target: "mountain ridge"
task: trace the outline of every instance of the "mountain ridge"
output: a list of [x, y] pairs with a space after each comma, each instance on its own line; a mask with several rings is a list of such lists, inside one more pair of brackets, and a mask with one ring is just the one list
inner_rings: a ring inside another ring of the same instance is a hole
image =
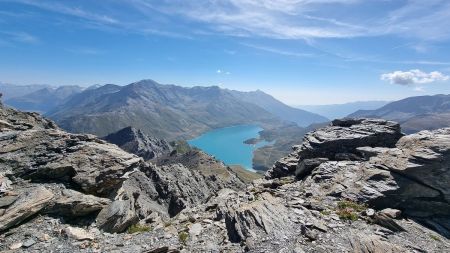
[[[240, 124], [257, 123], [265, 127], [279, 126], [287, 117], [280, 118], [278, 114], [268, 111], [266, 106], [244, 99], [242, 92], [227, 90], [216, 86], [204, 87], [200, 86], [184, 87], [173, 85], [163, 85], [149, 79], [135, 82], [125, 86], [109, 85], [81, 92], [55, 110], [51, 111], [46, 115], [58, 122], [65, 129], [75, 132], [87, 132], [103, 136], [116, 131], [121, 127], [133, 126], [152, 136], [168, 139], [181, 138], [192, 138], [210, 129]], [[264, 93], [275, 104], [306, 116], [311, 115], [317, 120], [326, 120], [319, 116], [301, 110], [288, 107], [270, 96]], [[112, 124], [102, 124], [106, 121]], [[110, 127], [114, 124], [118, 126]]]
[[413, 133], [422, 130], [432, 130], [448, 126], [450, 125], [450, 95], [440, 94], [436, 95], [432, 95], [410, 97], [389, 103], [382, 107], [375, 110], [361, 110], [348, 115], [348, 117], [367, 117], [380, 118], [397, 121], [402, 125], [402, 129], [407, 133]]

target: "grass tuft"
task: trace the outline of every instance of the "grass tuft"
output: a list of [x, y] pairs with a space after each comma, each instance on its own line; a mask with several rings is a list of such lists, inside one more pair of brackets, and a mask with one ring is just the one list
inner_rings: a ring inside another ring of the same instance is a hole
[[130, 234], [146, 232], [148, 232], [152, 230], [150, 226], [142, 225], [138, 224], [134, 224], [129, 227], [128, 228], [127, 232]]
[[354, 221], [358, 219], [359, 215], [359, 213], [367, 209], [367, 206], [362, 204], [357, 203], [352, 201], [345, 200], [343, 201], [339, 201], [338, 204], [336, 212], [340, 219]]
[[430, 238], [436, 241], [441, 241], [441, 240], [438, 236], [430, 234]]
[[189, 236], [190, 235], [186, 232], [183, 231], [179, 233], [179, 239], [181, 243], [186, 244], [187, 240]]

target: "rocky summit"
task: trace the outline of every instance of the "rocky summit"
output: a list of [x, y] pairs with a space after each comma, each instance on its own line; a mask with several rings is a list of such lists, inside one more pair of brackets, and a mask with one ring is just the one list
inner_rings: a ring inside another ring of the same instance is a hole
[[23, 252], [450, 252], [450, 218], [450, 128], [422, 132], [404, 137], [397, 123], [383, 120], [359, 119], [335, 120], [331, 125], [306, 134], [302, 144], [295, 147], [291, 154], [277, 162], [264, 178], [245, 184], [234, 172], [218, 162], [197, 151], [159, 161], [156, 165], [92, 135], [72, 134], [63, 131], [52, 122], [34, 113], [26, 113], [0, 106], [0, 251]]
[[163, 156], [171, 152], [172, 148], [168, 142], [164, 140], [153, 138], [147, 135], [140, 130], [132, 127], [127, 127], [122, 129], [117, 132], [110, 134], [103, 138], [105, 140], [109, 142], [117, 145], [121, 148], [126, 151], [137, 155], [147, 160], [155, 159], [159, 157]]

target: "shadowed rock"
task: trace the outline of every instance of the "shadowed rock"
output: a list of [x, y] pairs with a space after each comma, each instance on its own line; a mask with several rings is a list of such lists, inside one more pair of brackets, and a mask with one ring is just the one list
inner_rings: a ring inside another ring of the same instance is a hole
[[102, 139], [104, 139], [109, 142], [117, 145], [121, 148], [126, 151], [137, 155], [147, 160], [154, 159], [170, 153], [172, 150], [171, 146], [166, 141], [151, 137], [145, 134], [140, 130], [136, 129], [132, 127], [127, 127], [117, 132], [110, 134]]

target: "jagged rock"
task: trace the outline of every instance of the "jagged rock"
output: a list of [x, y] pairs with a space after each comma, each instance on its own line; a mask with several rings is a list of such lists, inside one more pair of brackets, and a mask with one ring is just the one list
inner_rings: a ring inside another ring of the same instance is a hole
[[11, 244], [9, 247], [9, 249], [14, 250], [21, 248], [23, 245], [23, 243], [21, 242], [16, 242], [18, 243]]
[[[226, 172], [221, 165], [205, 156], [191, 154], [179, 159], [180, 164], [169, 164], [152, 165], [92, 136], [67, 134], [56, 128], [47, 128], [45, 123], [30, 124], [38, 118], [31, 117], [31, 122], [13, 122], [13, 117], [4, 121], [11, 125], [0, 131], [0, 179], [10, 180], [0, 198], [18, 193], [19, 199], [4, 201], [7, 209], [0, 209], [0, 221], [9, 215], [7, 211], [22, 203], [22, 194], [42, 184], [52, 196], [36, 213], [43, 215], [28, 216], [27, 221], [0, 236], [0, 251], [6, 251], [10, 245], [21, 241], [22, 251], [45, 252], [83, 252], [87, 251], [110, 252], [297, 252], [401, 252], [405, 250], [423, 252], [450, 252], [446, 233], [450, 227], [444, 183], [447, 177], [447, 130], [424, 133], [408, 140], [402, 138], [395, 147], [374, 147], [370, 144], [355, 148], [352, 152], [337, 150], [333, 155], [321, 156], [327, 146], [317, 145], [320, 156], [306, 158], [299, 155], [303, 146], [298, 146], [287, 160], [291, 161], [285, 178], [255, 180], [247, 189], [234, 183], [233, 173], [215, 174]], [[328, 158], [311, 165], [301, 177], [293, 177], [300, 160]], [[86, 209], [92, 211], [85, 217], [60, 217], [72, 205], [78, 210], [87, 203]], [[399, 208], [409, 220], [400, 217], [394, 220], [380, 210], [385, 208]], [[89, 231], [81, 229], [81, 236], [68, 236], [66, 221], [75, 226], [89, 227]], [[131, 234], [123, 233], [104, 233], [123, 231], [137, 222], [145, 232]], [[35, 170], [45, 171], [48, 165], [51, 178], [35, 177]], [[349, 122], [335, 122], [336, 128], [352, 128], [356, 121]], [[74, 179], [77, 175], [96, 179], [84, 185]], [[29, 250], [23, 246], [28, 239], [39, 240]], [[65, 169], [68, 161], [77, 168], [77, 174]], [[34, 154], [25, 144], [26, 137], [31, 145], [38, 144]], [[98, 215], [96, 224], [91, 224], [94, 213], [107, 204]], [[374, 128], [389, 132], [380, 124], [376, 123]], [[45, 215], [53, 207], [56, 213]], [[18, 136], [20, 141], [15, 144], [13, 136]], [[378, 211], [371, 216], [368, 208]], [[23, 158], [18, 148], [25, 150]], [[373, 136], [363, 131], [363, 136]], [[445, 167], [438, 167], [439, 160]], [[63, 208], [55, 208], [57, 202]], [[205, 170], [209, 166], [213, 166], [210, 171]], [[237, 187], [235, 191], [226, 187]], [[198, 168], [204, 162], [207, 166]], [[106, 196], [109, 200], [98, 197]]]
[[300, 178], [306, 175], [311, 173], [311, 171], [322, 163], [323, 163], [329, 160], [326, 158], [315, 158], [313, 159], [305, 159], [300, 161], [297, 165], [295, 172], [295, 176], [298, 178]]
[[138, 222], [139, 219], [134, 209], [134, 204], [133, 200], [127, 199], [129, 200], [116, 200], [112, 202], [109, 206], [105, 208], [98, 214], [96, 222], [98, 227], [103, 230], [111, 233], [122, 232], [126, 230], [130, 226]]
[[190, 170], [198, 172], [204, 179], [209, 188], [216, 192], [222, 189], [227, 188], [243, 190], [245, 189], [245, 185], [242, 179], [241, 179], [228, 167], [224, 165], [224, 163], [218, 160], [202, 151], [194, 149], [182, 154], [173, 155], [157, 161], [157, 164], [161, 166], [165, 166], [179, 163]]
[[171, 249], [170, 247], [166, 246], [162, 247], [155, 248], [144, 252], [142, 253], [179, 253], [180, 251], [176, 249]]
[[393, 219], [396, 219], [400, 217], [401, 215], [401, 211], [397, 209], [390, 208], [386, 208], [382, 210], [381, 209], [380, 213], [389, 217]]
[[267, 193], [262, 193], [259, 200], [252, 202], [239, 202], [239, 200], [233, 197], [228, 199], [220, 209], [220, 216], [224, 216], [229, 238], [233, 242], [238, 242], [247, 240], [249, 238], [257, 238], [267, 236], [272, 236], [275, 238], [282, 238], [292, 233], [289, 228], [288, 211], [281, 203], [279, 199], [275, 198]]
[[[448, 186], [450, 183], [450, 128], [446, 128], [432, 131], [423, 131], [412, 135], [406, 136], [398, 141], [397, 148], [383, 153], [370, 159], [370, 163], [383, 169], [391, 171], [397, 177], [405, 177], [435, 192], [433, 196], [427, 195], [427, 197], [437, 197], [435, 201], [426, 200], [422, 201], [419, 199], [420, 192], [414, 191], [418, 188], [411, 189], [409, 193], [412, 197], [416, 196], [414, 205], [420, 209], [416, 211], [424, 214], [431, 210], [442, 214], [450, 214], [450, 190]], [[411, 211], [414, 208], [410, 207]], [[436, 209], [441, 209], [440, 212]]]
[[5, 208], [9, 206], [15, 202], [18, 198], [18, 196], [14, 196], [14, 195], [12, 196], [8, 196], [0, 197], [0, 208]]
[[288, 176], [295, 172], [297, 168], [299, 162], [299, 158], [297, 153], [293, 153], [289, 155], [289, 156], [281, 158], [282, 159], [278, 160], [270, 170], [266, 172], [265, 177], [269, 179], [272, 178], [278, 178]]
[[313, 158], [326, 158], [330, 160], [344, 160], [351, 158], [350, 160], [357, 160], [358, 153], [357, 148], [365, 146], [374, 147], [394, 147], [396, 143], [403, 135], [400, 130], [400, 124], [390, 121], [374, 119], [344, 119], [333, 121], [331, 125], [311, 132], [305, 135], [303, 142], [300, 147], [295, 147], [294, 152], [286, 158], [283, 158], [275, 164], [273, 168], [266, 173], [266, 178], [273, 178], [285, 176], [289, 174], [294, 174], [298, 164], [301, 160]]
[[68, 227], [64, 229], [64, 232], [67, 236], [76, 240], [82, 241], [83, 240], [93, 240], [96, 238], [92, 234], [81, 228], [72, 227]]
[[29, 113], [25, 113], [12, 109], [0, 105], [0, 118], [2, 122], [0, 125], [0, 132], [9, 131], [21, 131], [35, 129], [35, 130], [40, 129], [59, 129], [53, 121], [42, 118], [38, 113], [34, 113], [30, 112]]
[[63, 189], [57, 198], [45, 208], [45, 213], [55, 214], [59, 216], [76, 217], [88, 215], [97, 212], [101, 210], [106, 206], [112, 202], [109, 199], [96, 197], [96, 196], [84, 194], [73, 190], [67, 189]]
[[26, 248], [28, 248], [32, 246], [36, 243], [36, 241], [32, 239], [27, 239], [29, 240], [24, 241], [22, 246]]
[[12, 181], [8, 179], [8, 178], [3, 175], [6, 172], [0, 172], [0, 196], [7, 193], [8, 192], [12, 189]]
[[53, 122], [45, 119], [34, 113], [26, 113], [2, 107], [0, 111], [0, 116], [13, 126], [13, 129], [1, 129], [0, 134], [0, 171], [5, 172], [13, 176], [32, 180], [36, 182], [42, 182], [55, 181], [75, 185], [84, 192], [100, 196], [108, 196], [120, 187], [126, 174], [144, 165], [142, 159], [126, 152], [91, 135], [70, 134], [60, 130]]
[[52, 199], [54, 195], [52, 192], [41, 186], [27, 189], [20, 193], [19, 198], [10, 206], [6, 209], [4, 214], [0, 218], [0, 231], [3, 231], [7, 229], [20, 223], [26, 219], [42, 210]]
[[373, 220], [373, 222], [390, 230], [394, 232], [402, 232], [406, 231], [404, 228], [399, 225], [390, 217], [384, 213], [380, 212], [375, 214], [372, 220]]
[[36, 130], [32, 131], [25, 131], [15, 132], [11, 135], [0, 138], [0, 158], [3, 161], [0, 166], [0, 170], [11, 171], [14, 176], [30, 179], [36, 182], [53, 180], [54, 181], [75, 184], [85, 192], [103, 196], [107, 196], [116, 190], [124, 180], [123, 176], [128, 172], [132, 171], [142, 166], [142, 162], [140, 158], [127, 153], [112, 145], [107, 144], [93, 136], [87, 135], [74, 135], [63, 132], [59, 130]]
[[302, 159], [320, 157], [324, 157], [333, 160], [338, 153], [350, 153], [355, 154], [356, 148], [365, 146], [376, 147], [394, 147], [397, 142], [403, 135], [400, 130], [400, 125], [396, 122], [374, 119], [349, 119], [347, 120], [336, 120], [332, 122], [331, 126], [319, 129], [309, 133], [304, 137], [304, 140], [299, 150], [299, 155]]
[[102, 139], [104, 139], [109, 142], [117, 145], [121, 148], [126, 151], [137, 155], [147, 160], [154, 159], [168, 154], [173, 150], [167, 141], [153, 138], [145, 134], [140, 130], [136, 129], [132, 127], [127, 127], [122, 129], [115, 133], [110, 134]]
[[350, 239], [352, 249], [354, 253], [405, 253], [409, 251], [404, 248], [393, 245], [390, 243], [383, 241], [380, 237], [372, 235], [357, 235]]

